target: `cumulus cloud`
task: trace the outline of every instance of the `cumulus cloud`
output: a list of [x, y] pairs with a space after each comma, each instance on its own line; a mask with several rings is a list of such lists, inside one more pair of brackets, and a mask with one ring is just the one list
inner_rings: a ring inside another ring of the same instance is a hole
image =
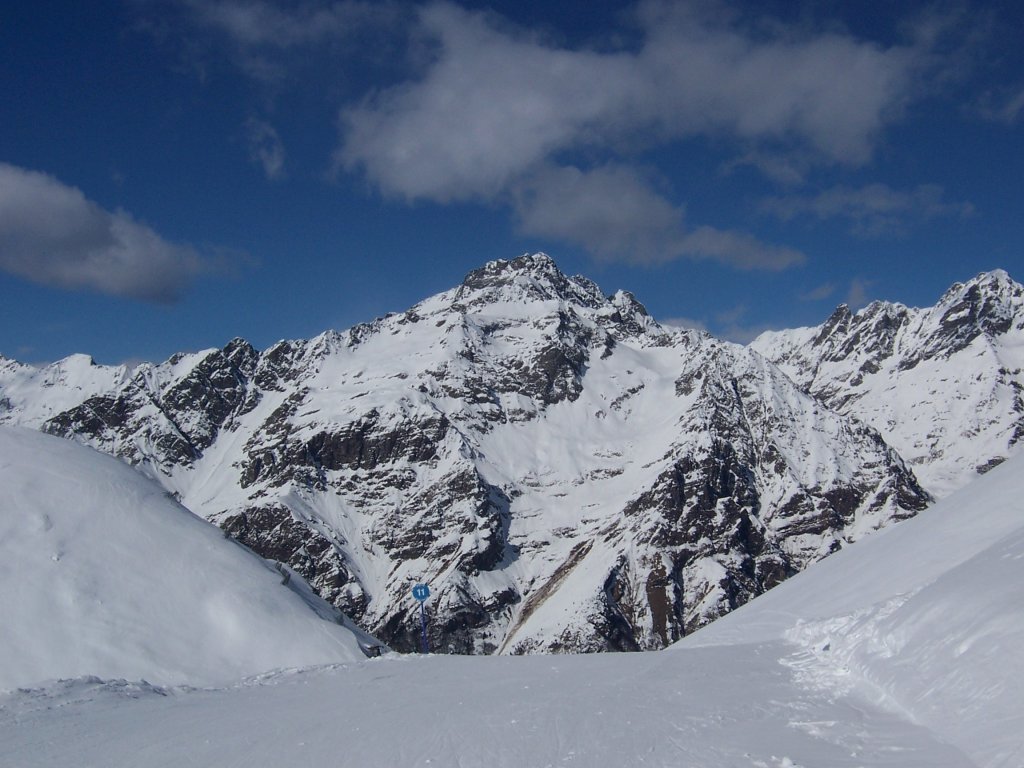
[[245, 124], [251, 161], [260, 165], [268, 179], [275, 180], [283, 178], [284, 174], [285, 152], [283, 144], [277, 131], [270, 123], [251, 117]]
[[192, 247], [168, 242], [147, 226], [120, 209], [111, 213], [89, 199], [77, 188], [66, 185], [49, 175], [0, 163], [0, 269], [38, 283], [68, 289], [86, 289], [113, 295], [158, 302], [174, 301], [194, 277], [209, 267]]
[[761, 209], [785, 221], [801, 216], [809, 216], [822, 220], [837, 218], [848, 219], [853, 233], [864, 236], [875, 236], [901, 232], [911, 221], [946, 216], [966, 217], [974, 213], [973, 205], [968, 202], [951, 202], [944, 199], [944, 190], [938, 185], [920, 185], [910, 190], [896, 190], [880, 182], [857, 188], [840, 185], [811, 196], [785, 196], [766, 199], [761, 202]]
[[[739, 266], [781, 268], [803, 260], [794, 250], [762, 246], [751, 236], [704, 227], [685, 232], [681, 208], [636, 172], [607, 168], [613, 162], [622, 167], [640, 149], [698, 137], [732, 140], [746, 163], [794, 180], [811, 164], [859, 165], [869, 161], [880, 132], [910, 97], [915, 76], [927, 58], [916, 43], [885, 47], [838, 33], [800, 34], [773, 28], [750, 29], [732, 14], [701, 12], [702, 6], [654, 1], [641, 4], [635, 14], [641, 35], [638, 46], [616, 51], [559, 48], [524, 30], [498, 24], [493, 17], [440, 1], [421, 8], [419, 20], [423, 35], [434, 43], [434, 55], [417, 78], [377, 92], [340, 113], [341, 142], [335, 157], [338, 168], [361, 172], [385, 195], [409, 201], [479, 201], [513, 205], [523, 232], [580, 242], [601, 257], [647, 261], [684, 256], [712, 258]], [[567, 154], [601, 158], [588, 169], [563, 161]], [[578, 197], [555, 200], [558, 191], [575, 191]]]
[[690, 11], [685, 4], [647, 3], [640, 14], [645, 39], [639, 50], [611, 53], [550, 47], [525, 33], [516, 34], [493, 26], [486, 16], [440, 2], [426, 7], [421, 14], [423, 28], [437, 43], [437, 56], [422, 78], [388, 89], [342, 114], [344, 140], [338, 158], [347, 168], [362, 168], [387, 194], [444, 201], [489, 196], [523, 170], [559, 151], [589, 145], [612, 146], [643, 133], [665, 141], [701, 135], [728, 136], [746, 141], [788, 141], [814, 150], [823, 161], [860, 164], [870, 157], [878, 132], [906, 98], [919, 57], [914, 46], [884, 48], [834, 33], [795, 39], [781, 33], [768, 38]]

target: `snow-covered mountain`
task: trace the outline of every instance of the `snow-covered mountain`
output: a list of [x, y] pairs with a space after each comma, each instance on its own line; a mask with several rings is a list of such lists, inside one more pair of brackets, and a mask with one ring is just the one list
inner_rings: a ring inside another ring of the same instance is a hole
[[511, 768], [564, 765], [729, 768], [1007, 768], [1023, 764], [1024, 748], [1024, 515], [1024, 457], [1013, 457], [965, 489], [925, 511], [843, 550], [663, 652], [498, 658], [396, 655], [342, 665], [270, 673], [218, 689], [155, 688], [143, 683], [85, 678], [0, 695], [0, 764], [27, 768], [73, 765], [85, 768], [159, 768], [178, 765], [295, 765]]
[[843, 304], [822, 326], [764, 333], [749, 346], [781, 367], [799, 385], [837, 411], [860, 418], [875, 427], [912, 467], [925, 488], [935, 496], [945, 496], [1017, 451], [1024, 432], [1024, 288], [1000, 269], [951, 287], [933, 307], [919, 309], [877, 300], [854, 314]]
[[821, 405], [755, 352], [696, 332], [663, 329], [628, 292], [607, 297], [587, 278], [564, 276], [547, 255], [488, 263], [460, 284], [401, 313], [306, 341], [284, 341], [261, 353], [243, 341], [127, 371], [86, 365], [81, 358], [38, 371], [7, 362], [0, 374], [3, 421], [34, 425], [121, 457], [160, 481], [186, 505], [262, 555], [292, 565], [323, 596], [395, 648], [417, 648], [418, 616], [408, 588], [420, 580], [431, 585], [431, 646], [461, 653], [660, 648], [727, 612], [868, 531], [916, 513], [929, 501], [914, 477], [874, 429]]
[[249, 675], [283, 667], [362, 659], [361, 646], [373, 642], [287, 570], [272, 567], [175, 502], [156, 484], [116, 460], [70, 442], [22, 428], [0, 427], [0, 616], [0, 690], [83, 674], [147, 680], [157, 684], [217, 685]]
[[0, 356], [0, 424], [15, 424], [36, 428], [67, 409], [76, 407], [92, 396], [122, 387], [129, 378], [129, 370], [123, 366], [98, 366], [88, 355], [76, 354], [40, 369]]

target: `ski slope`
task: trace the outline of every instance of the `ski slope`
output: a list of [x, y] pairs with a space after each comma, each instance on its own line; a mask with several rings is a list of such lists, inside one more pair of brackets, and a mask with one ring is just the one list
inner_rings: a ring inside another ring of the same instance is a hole
[[341, 614], [311, 594], [298, 577], [282, 587], [285, 575], [173, 501], [160, 487], [119, 461], [68, 441], [22, 428], [0, 427], [0, 618], [0, 690], [81, 675], [150, 680], [154, 684], [217, 685], [274, 668], [362, 659], [356, 633], [340, 624]]
[[1024, 763], [1024, 538], [1024, 464], [1014, 458], [922, 514], [847, 548], [666, 651], [654, 653], [515, 657], [400, 656], [267, 673], [225, 686], [199, 690], [84, 677], [0, 695], [0, 766], [160, 766], [444, 766], [502, 768], [530, 766], [674, 766], [777, 768], [937, 768], [1016, 768]]

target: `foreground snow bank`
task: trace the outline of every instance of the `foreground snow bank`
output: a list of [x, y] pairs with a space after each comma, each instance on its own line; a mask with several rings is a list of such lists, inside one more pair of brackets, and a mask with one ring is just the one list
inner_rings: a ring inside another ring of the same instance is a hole
[[70, 442], [28, 430], [0, 427], [0, 612], [0, 690], [56, 678], [87, 675], [147, 680], [157, 684], [213, 685], [275, 668], [362, 659], [356, 634], [337, 622], [342, 618], [323, 602], [282, 585], [283, 575], [166, 496], [159, 487], [121, 462]]
[[395, 655], [362, 663], [271, 675], [221, 690], [155, 690], [143, 685], [86, 679], [0, 697], [0, 764], [28, 768], [73, 765], [77, 768], [176, 768], [180, 766], [380, 768], [769, 768], [976, 768], [963, 754], [920, 727], [881, 709], [801, 686], [794, 672], [777, 662], [790, 649], [779, 643], [755, 647], [704, 648], [681, 654], [594, 654], [582, 656], [476, 657], [420, 657]]

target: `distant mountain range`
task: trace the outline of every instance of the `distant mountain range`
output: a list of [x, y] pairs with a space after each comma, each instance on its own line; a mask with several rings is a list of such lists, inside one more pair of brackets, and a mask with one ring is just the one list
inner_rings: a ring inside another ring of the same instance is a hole
[[931, 501], [1013, 453], [1024, 429], [1022, 288], [1002, 272], [987, 273], [952, 289], [930, 310], [875, 303], [855, 314], [843, 306], [821, 327], [766, 334], [746, 348], [698, 332], [661, 327], [629, 293], [606, 296], [588, 279], [563, 275], [549, 257], [539, 254], [488, 263], [451, 290], [368, 324], [302, 341], [283, 341], [261, 353], [239, 338], [223, 347], [134, 368], [97, 366], [81, 355], [38, 369], [0, 357], [0, 422], [36, 427], [120, 457], [157, 480], [192, 510], [265, 557], [294, 567], [325, 598], [397, 650], [418, 648], [418, 613], [408, 591], [416, 581], [430, 584], [430, 641], [435, 650], [458, 653], [630, 650], [662, 648], [876, 528], [922, 511]]
[[1024, 433], [1024, 288], [999, 269], [951, 287], [932, 308], [917, 309], [894, 303], [876, 301], [854, 314], [843, 304], [822, 326], [762, 334], [750, 347], [781, 367], [797, 384], [836, 411], [862, 419], [878, 429], [913, 468], [920, 481], [931, 493], [943, 497], [1012, 454]]

